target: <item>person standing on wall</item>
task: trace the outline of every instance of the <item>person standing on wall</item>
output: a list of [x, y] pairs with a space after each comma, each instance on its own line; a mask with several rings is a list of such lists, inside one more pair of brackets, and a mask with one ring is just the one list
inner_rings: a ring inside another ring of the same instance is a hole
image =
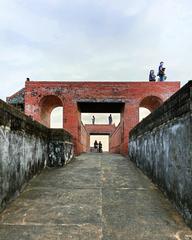
[[165, 68], [163, 67], [164, 63], [165, 62], [160, 62], [159, 69], [158, 67], [158, 72], [157, 76], [159, 76], [159, 81], [164, 81], [166, 79], [165, 74]]
[[93, 114], [92, 119], [92, 123], [94, 126], [95, 122], [95, 116]]
[[110, 114], [108, 118], [109, 122], [109, 125], [113, 124], [112, 123], [112, 115]]
[[167, 68], [164, 68], [162, 69], [163, 73], [163, 80], [164, 82], [167, 78], [167, 76], [165, 74], [165, 69]]
[[149, 77], [149, 81], [156, 81], [156, 76], [154, 72], [154, 70], [150, 70]]

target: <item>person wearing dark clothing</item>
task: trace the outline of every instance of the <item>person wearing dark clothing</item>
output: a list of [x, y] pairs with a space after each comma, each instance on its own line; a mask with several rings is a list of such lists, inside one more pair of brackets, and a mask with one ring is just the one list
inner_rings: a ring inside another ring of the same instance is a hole
[[167, 68], [162, 68], [163, 74], [163, 80], [164, 82], [167, 78], [167, 76], [165, 74], [165, 69]]
[[164, 62], [160, 62], [159, 68], [158, 71], [159, 81], [164, 81], [165, 77], [164, 79], [165, 73], [165, 68], [163, 68]]
[[102, 150], [102, 144], [100, 140], [99, 142], [99, 151], [101, 154]]
[[96, 139], [94, 143], [94, 148], [97, 149], [98, 147], [98, 143]]
[[109, 120], [109, 125], [113, 124], [112, 123], [112, 115], [110, 114], [108, 118]]
[[94, 126], [95, 122], [95, 116], [93, 114], [92, 119], [92, 123]]
[[156, 75], [154, 74], [154, 70], [150, 70], [149, 77], [149, 81], [156, 81]]

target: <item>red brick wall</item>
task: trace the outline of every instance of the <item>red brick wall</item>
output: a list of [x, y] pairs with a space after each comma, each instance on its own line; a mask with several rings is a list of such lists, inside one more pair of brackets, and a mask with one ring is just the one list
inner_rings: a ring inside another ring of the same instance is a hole
[[91, 134], [109, 134], [109, 135], [113, 133], [115, 130], [116, 129], [115, 124], [110, 124], [112, 125], [106, 124], [86, 124], [85, 127], [88, 133]]
[[86, 128], [81, 121], [81, 131], [80, 136], [81, 134], [80, 142], [82, 150], [82, 152], [88, 152], [90, 148], [90, 136]]
[[109, 142], [109, 151], [112, 153], [120, 153], [121, 151], [122, 138], [123, 134], [123, 122], [120, 122], [119, 124], [111, 136], [110, 135]]
[[49, 82], [27, 81], [25, 87], [25, 113], [32, 116], [36, 121], [42, 122], [41, 115], [42, 108], [40, 104], [41, 100], [44, 96], [51, 95], [57, 96], [62, 102], [64, 109], [64, 128], [73, 135], [77, 155], [78, 154], [83, 151], [80, 145], [81, 136], [80, 125], [81, 127], [80, 114], [77, 104], [78, 100], [95, 101], [122, 101], [125, 105], [124, 110], [121, 115], [123, 123], [123, 130], [122, 142], [120, 152], [127, 155], [128, 149], [128, 140], [129, 132], [139, 121], [139, 107], [141, 102], [145, 97], [152, 96], [158, 97], [163, 102], [180, 88], [180, 82], [85, 82]]

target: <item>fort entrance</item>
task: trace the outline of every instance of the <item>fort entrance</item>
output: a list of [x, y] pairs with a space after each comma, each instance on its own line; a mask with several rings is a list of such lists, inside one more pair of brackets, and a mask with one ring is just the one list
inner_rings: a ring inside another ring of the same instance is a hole
[[[81, 120], [81, 124], [80, 141], [83, 145], [85, 153], [90, 151], [90, 136], [92, 135], [96, 135], [100, 136], [104, 135], [109, 137], [108, 141], [109, 141], [108, 151], [113, 153], [114, 149], [114, 143], [116, 148], [115, 150], [116, 152], [120, 152], [120, 147], [122, 140], [122, 128], [121, 130], [122, 115], [124, 110], [124, 106], [125, 104], [120, 99], [116, 100], [99, 99], [97, 100], [89, 100], [85, 101], [85, 100], [77, 102], [80, 113], [91, 113], [95, 114], [100, 113], [107, 113], [107, 115], [115, 113], [119, 113], [120, 115], [120, 122], [118, 126], [116, 128], [115, 124], [111, 124], [111, 125], [106, 121], [108, 123], [106, 124], [99, 124], [96, 118], [96, 120], [95, 124], [83, 124], [82, 119]], [[119, 134], [119, 136], [115, 135], [115, 133], [118, 128]]]
[[[178, 214], [175, 208], [180, 212], [189, 227], [192, 227], [191, 158], [192, 146], [191, 142], [192, 90], [192, 81], [185, 85], [165, 102], [164, 102], [173, 89], [177, 87], [177, 83], [120, 83], [117, 87], [115, 83], [101, 83], [97, 85], [90, 83], [52, 83], [32, 82], [26, 85], [24, 91], [18, 93], [7, 99], [11, 105], [20, 101], [19, 107], [24, 108], [32, 118], [27, 116], [5, 102], [0, 101], [0, 153], [1, 159], [0, 170], [2, 183], [1, 188], [0, 202], [1, 210], [7, 205], [7, 209], [1, 214], [0, 229], [0, 239], [29, 239], [29, 237], [47, 239], [61, 236], [65, 239], [69, 237], [75, 238], [102, 239], [127, 239], [127, 235], [132, 239], [168, 239], [191, 239], [192, 233]], [[92, 136], [99, 137], [101, 133], [109, 138], [109, 152], [115, 151], [125, 154], [128, 145], [128, 157], [111, 153], [107, 154], [93, 153], [80, 154], [67, 168], [63, 167], [74, 158], [74, 147], [78, 153], [89, 151], [88, 142]], [[31, 119], [35, 119], [50, 127], [50, 116], [57, 107], [63, 108], [63, 127], [71, 132], [73, 136], [63, 129], [50, 129]], [[135, 126], [134, 125], [139, 119], [139, 112], [141, 108], [153, 113]], [[119, 115], [119, 124], [113, 125], [108, 117], [110, 113]], [[16, 200], [8, 204], [23, 188], [32, 176], [36, 176]], [[91, 123], [91, 115], [87, 122], [83, 121], [82, 114], [95, 114], [96, 120]], [[99, 121], [99, 115], [105, 114], [105, 122]], [[143, 175], [142, 170], [150, 179]], [[102, 90], [97, 88], [102, 85]], [[161, 194], [165, 193], [166, 199]], [[169, 203], [168, 198], [174, 205]], [[42, 170], [41, 175], [37, 175]]]
[[[55, 82], [33, 81], [26, 81], [24, 91], [23, 89], [24, 101], [24, 105], [25, 113], [46, 126], [50, 128], [50, 116], [52, 111], [57, 107], [62, 107], [63, 111], [63, 128], [72, 134], [74, 141], [76, 154], [90, 151], [90, 135], [95, 134], [109, 134], [109, 152], [114, 153], [120, 153], [126, 155], [128, 151], [128, 139], [130, 130], [139, 122], [139, 112], [141, 108], [146, 108], [151, 112], [157, 108], [168, 98], [180, 88], [180, 82], [85, 82]], [[120, 124], [114, 128], [113, 126], [103, 125], [85, 126], [81, 120], [81, 113], [120, 113]], [[8, 98], [8, 102], [18, 97], [16, 92], [12, 97]]]

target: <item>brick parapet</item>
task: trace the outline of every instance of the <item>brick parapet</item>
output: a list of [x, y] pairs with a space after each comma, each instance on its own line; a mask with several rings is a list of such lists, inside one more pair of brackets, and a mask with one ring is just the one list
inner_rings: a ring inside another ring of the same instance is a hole
[[105, 135], [105, 134], [109, 135], [113, 134], [113, 133], [115, 130], [116, 129], [115, 124], [110, 124], [112, 125], [108, 124], [85, 124], [85, 128], [88, 133], [91, 134], [101, 134]]
[[[41, 102], [43, 97], [50, 96], [55, 96], [59, 98], [63, 106], [63, 125], [66, 130], [72, 134], [76, 147], [76, 153], [81, 153], [81, 147], [78, 147], [81, 137], [80, 131], [79, 131], [81, 123], [80, 116], [81, 110], [78, 105], [78, 103], [83, 101], [93, 103], [105, 103], [109, 104], [110, 108], [105, 107], [103, 111], [112, 113], [113, 109], [112, 104], [117, 103], [122, 103], [118, 111], [114, 106], [114, 111], [120, 112], [123, 119], [123, 140], [121, 149], [121, 153], [127, 154], [128, 143], [127, 138], [128, 140], [129, 131], [139, 122], [139, 109], [141, 101], [148, 96], [154, 96], [163, 102], [169, 98], [174, 93], [180, 88], [180, 82], [114, 82], [110, 81], [96, 82], [85, 81], [81, 82], [73, 81], [58, 82], [38, 81], [27, 81], [25, 87], [25, 113], [37, 121], [42, 122], [42, 115]], [[47, 115], [49, 115], [49, 111], [47, 109]]]

